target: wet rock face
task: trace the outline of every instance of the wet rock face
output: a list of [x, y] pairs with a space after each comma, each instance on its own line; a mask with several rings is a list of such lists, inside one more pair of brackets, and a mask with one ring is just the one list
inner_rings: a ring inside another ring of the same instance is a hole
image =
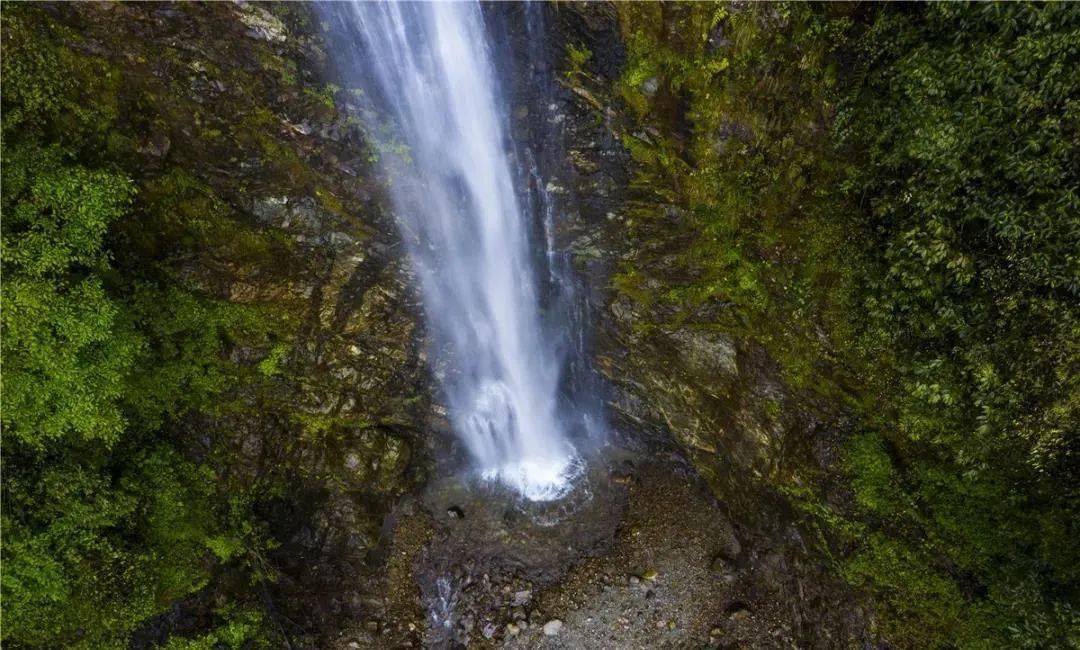
[[[511, 85], [514, 105], [527, 108], [514, 113], [516, 133], [540, 154], [550, 196], [555, 200], [558, 214], [557, 248], [569, 251], [585, 290], [595, 366], [607, 380], [614, 436], [628, 436], [661, 447], [674, 443], [707, 475], [717, 478], [717, 487], [736, 487], [744, 480], [731, 478], [733, 468], [748, 477], [767, 477], [783, 459], [781, 450], [797, 419], [782, 411], [790, 398], [775, 387], [770, 364], [758, 349], [710, 326], [708, 315], [673, 325], [674, 315], [661, 306], [642, 307], [613, 285], [613, 274], [635, 268], [652, 249], [667, 247], [677, 252], [679, 242], [630, 240], [628, 226], [642, 199], [632, 185], [634, 166], [622, 142], [623, 130], [619, 99], [612, 93], [625, 61], [616, 12], [608, 5], [586, 3], [569, 5], [546, 13], [545, 51], [553, 69], [517, 76]], [[591, 53], [579, 70], [568, 61], [568, 45]], [[650, 206], [674, 221], [683, 218], [676, 206]], [[513, 8], [491, 10], [512, 14], [504, 20], [523, 22]], [[726, 500], [741, 495], [725, 493]]]
[[[775, 487], [794, 474], [821, 472], [819, 459], [827, 457], [823, 406], [791, 391], [779, 380], [778, 368], [759, 345], [713, 326], [725, 305], [706, 306], [686, 319], [663, 305], [631, 300], [632, 290], [615, 286], [613, 276], [650, 264], [647, 276], [680, 282], [670, 261], [681, 249], [681, 241], [629, 237], [631, 220], [643, 212], [676, 222], [686, 217], [675, 205], [657, 205], [633, 186], [634, 167], [621, 142], [627, 127], [613, 89], [623, 65], [618, 19], [611, 7], [597, 3], [564, 5], [550, 17], [549, 32], [555, 56], [556, 89], [547, 111], [528, 115], [530, 137], [559, 138], [561, 159], [550, 164], [549, 187], [561, 210], [560, 245], [573, 252], [574, 267], [588, 289], [594, 364], [607, 381], [609, 414], [614, 437], [626, 445], [676, 453], [702, 477], [743, 532], [724, 537], [705, 562], [715, 562], [715, 580], [732, 585], [740, 574], [762, 563], [762, 581], [753, 580], [744, 597], [744, 608], [720, 625], [712, 640], [719, 645], [748, 641], [767, 623], [777, 634], [761, 644], [783, 644], [783, 637], [797, 636], [813, 644], [829, 645], [828, 637], [860, 629], [863, 621], [814, 613], [812, 607], [793, 619], [774, 610], [768, 595], [806, 590], [802, 580], [822, 581], [821, 600], [845, 601], [851, 596], [817, 564], [793, 524], [797, 517], [783, 500], [775, 498]], [[592, 53], [579, 71], [568, 62], [567, 43]], [[718, 137], [733, 139], [744, 137], [742, 126], [734, 124]], [[527, 88], [517, 103], [529, 105]], [[723, 34], [715, 35], [716, 46], [723, 46]], [[789, 568], [788, 577], [769, 582]]]
[[239, 7], [239, 18], [248, 29], [246, 33], [249, 37], [274, 43], [282, 43], [286, 41], [287, 35], [287, 28], [279, 19], [255, 3], [242, 3]]

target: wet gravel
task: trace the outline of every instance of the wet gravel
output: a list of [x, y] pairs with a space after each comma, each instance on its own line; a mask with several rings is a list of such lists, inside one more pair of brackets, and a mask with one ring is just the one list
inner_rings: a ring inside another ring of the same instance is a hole
[[780, 535], [737, 529], [701, 480], [665, 456], [643, 456], [615, 450], [593, 461], [583, 489], [562, 504], [524, 504], [510, 495], [453, 478], [431, 484], [421, 498], [401, 507], [382, 574], [383, 604], [372, 617], [341, 637], [340, 648], [678, 648], [858, 647], [865, 619], [848, 594], [822, 572], [820, 559], [808, 554], [793, 527]]

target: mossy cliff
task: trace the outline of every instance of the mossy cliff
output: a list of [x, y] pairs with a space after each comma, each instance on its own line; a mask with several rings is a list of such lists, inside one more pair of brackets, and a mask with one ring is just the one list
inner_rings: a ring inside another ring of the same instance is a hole
[[163, 642], [239, 646], [247, 639], [269, 638], [285, 619], [313, 632], [343, 613], [354, 617], [365, 554], [376, 545], [383, 513], [394, 496], [416, 484], [424, 459], [415, 434], [428, 394], [416, 343], [415, 308], [369, 170], [373, 160], [344, 104], [350, 95], [326, 83], [325, 57], [307, 6], [86, 3], [5, 6], [3, 18], [4, 294], [4, 639], [13, 647], [115, 647]]
[[[526, 589], [521, 574], [464, 576], [473, 593], [464, 637], [486, 646], [615, 639], [591, 615], [632, 641], [758, 647], [1074, 647], [1078, 646], [1077, 444], [1080, 226], [1078, 132], [1080, 13], [1073, 5], [831, 5], [727, 3], [545, 4], [545, 61], [529, 60], [524, 6], [486, 5], [486, 18], [508, 27], [506, 83], [514, 138], [537, 156], [558, 209], [557, 247], [571, 252], [586, 308], [593, 365], [604, 379], [614, 446], [639, 465], [591, 468], [614, 504], [586, 552], [571, 557], [551, 528], [561, 563]], [[508, 539], [517, 520], [451, 480], [430, 482], [435, 441], [452, 441], [428, 383], [419, 303], [357, 115], [364, 89], [340, 87], [313, 11], [301, 3], [40, 3], [3, 6], [3, 644], [15, 648], [395, 647], [424, 639], [421, 574], [442, 560], [431, 539], [449, 538], [465, 556], [481, 523]], [[637, 640], [624, 608], [672, 612]], [[564, 636], [544, 637], [533, 617], [567, 612]], [[718, 602], [689, 603], [679, 584]]]
[[836, 574], [871, 598], [874, 632], [894, 645], [918, 647], [1074, 646], [1077, 642], [1076, 441], [1077, 248], [1078, 244], [1076, 113], [1080, 79], [1066, 62], [1075, 55], [1080, 13], [1068, 6], [907, 7], [641, 3], [609, 9], [626, 49], [625, 65], [611, 67], [604, 40], [578, 39], [565, 56], [566, 85], [632, 158], [624, 203], [604, 220], [593, 214], [594, 250], [608, 261], [612, 290], [605, 299], [599, 364], [617, 388], [615, 411], [667, 432], [748, 527], [791, 518]]

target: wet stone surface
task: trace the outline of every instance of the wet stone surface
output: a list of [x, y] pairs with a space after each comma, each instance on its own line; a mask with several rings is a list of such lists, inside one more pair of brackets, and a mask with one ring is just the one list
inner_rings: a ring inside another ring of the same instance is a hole
[[[360, 647], [513, 648], [856, 647], [860, 642], [860, 619], [844, 592], [837, 589], [800, 550], [794, 529], [750, 530], [736, 526], [702, 480], [678, 458], [662, 452], [633, 453], [610, 448], [603, 456], [593, 458], [576, 491], [560, 502], [528, 503], [492, 486], [453, 476], [435, 481], [401, 513], [394, 527], [383, 587], [388, 594], [381, 619], [358, 627], [347, 640], [363, 639]], [[457, 507], [465, 516], [451, 515]]]

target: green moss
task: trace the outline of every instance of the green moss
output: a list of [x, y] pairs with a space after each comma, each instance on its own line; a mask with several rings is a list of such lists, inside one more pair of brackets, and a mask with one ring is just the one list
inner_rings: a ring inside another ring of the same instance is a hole
[[[1077, 238], [1075, 100], [1078, 79], [1065, 62], [1075, 58], [1080, 12], [1065, 6], [927, 6], [911, 12], [881, 6], [860, 14], [841, 6], [639, 4], [618, 6], [630, 61], [615, 88], [626, 104], [624, 140], [636, 166], [633, 190], [644, 199], [632, 209], [631, 238], [643, 242], [632, 266], [616, 279], [616, 289], [672, 322], [701, 325], [699, 313], [719, 314], [712, 325], [764, 345], [790, 387], [816, 393], [849, 408], [860, 429], [844, 447], [842, 465], [856, 505], [846, 513], [814, 506], [813, 491], [791, 495], [826, 534], [848, 540], [856, 549], [837, 568], [876, 596], [885, 635], [893, 643], [915, 647], [1050, 647], [1072, 643], [1077, 597], [1076, 544], [1066, 538], [1076, 520], [1075, 436], [1077, 383], [1065, 369], [1076, 357], [1077, 309]], [[665, 218], [673, 205], [681, 211], [679, 221]]]
[[568, 78], [572, 78], [577, 75], [584, 74], [583, 68], [592, 57], [592, 53], [588, 48], [581, 44], [570, 43], [567, 46], [568, 69], [565, 74]]
[[306, 87], [303, 94], [312, 99], [324, 108], [328, 109], [332, 112], [335, 107], [335, 95], [342, 89], [334, 84], [327, 84], [318, 88]]
[[330, 213], [339, 216], [344, 217], [348, 216], [348, 212], [343, 203], [327, 189], [323, 187], [317, 187], [315, 190], [315, 197], [319, 202], [321, 207]]
[[[678, 233], [663, 232], [670, 227], [656, 221], [665, 211], [639, 212], [636, 228], [644, 238], [691, 239], [677, 255], [677, 267], [665, 268], [655, 285], [664, 288], [659, 298], [689, 315], [711, 301], [732, 305], [723, 324], [731, 331], [759, 339], [778, 360], [790, 384], [831, 394], [838, 392], [832, 377], [814, 371], [815, 363], [829, 355], [814, 332], [850, 306], [852, 297], [837, 280], [857, 274], [857, 255], [843, 254], [842, 242], [858, 230], [846, 227], [838, 202], [821, 196], [821, 188], [842, 168], [829, 158], [825, 121], [830, 108], [826, 98], [832, 77], [814, 64], [826, 58], [850, 23], [845, 19], [819, 18], [805, 7], [782, 5], [772, 14], [705, 4], [672, 6], [645, 3], [619, 6], [630, 62], [616, 87], [642, 127], [623, 139], [637, 166], [634, 187], [657, 202], [683, 206], [689, 218]], [[715, 32], [733, 43], [725, 49], [708, 45]], [[684, 120], [692, 127], [689, 139], [672, 137]], [[642, 90], [647, 81], [657, 89], [650, 94]], [[680, 96], [688, 102], [684, 113], [679, 111]], [[645, 258], [640, 273], [653, 262]]]

